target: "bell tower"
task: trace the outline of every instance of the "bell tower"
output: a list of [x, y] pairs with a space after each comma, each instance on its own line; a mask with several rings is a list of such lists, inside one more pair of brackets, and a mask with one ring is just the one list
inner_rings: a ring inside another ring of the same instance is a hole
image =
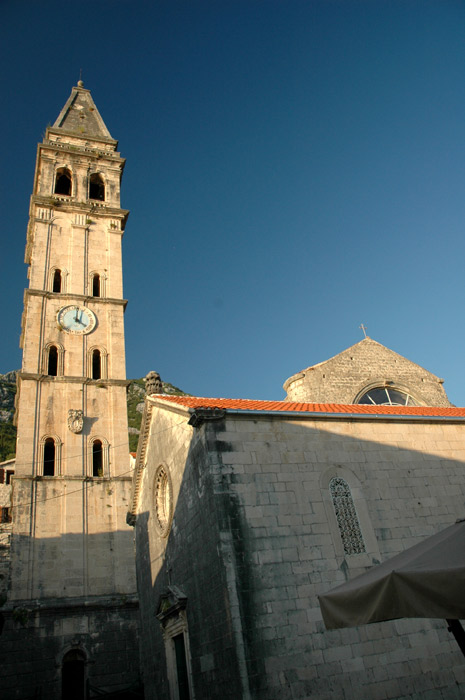
[[[106, 641], [101, 635], [120, 636], [123, 647], [136, 632], [137, 606], [132, 530], [125, 522], [131, 477], [127, 422], [124, 325], [121, 242], [128, 214], [120, 205], [120, 185], [125, 163], [89, 92], [79, 81], [52, 127], [47, 128], [44, 140], [38, 147], [25, 257], [28, 268], [29, 288], [25, 290], [21, 340], [23, 362], [18, 381], [17, 406], [18, 437], [14, 489], [11, 579], [9, 605], [33, 610], [39, 648], [41, 639], [53, 637], [53, 662], [58, 670], [70, 647], [83, 662], [87, 679], [94, 673], [103, 689], [128, 686], [137, 676], [136, 662], [121, 662], [118, 681], [112, 680], [98, 660]], [[46, 697], [60, 697], [60, 670], [38, 684]], [[46, 610], [55, 610], [52, 628]], [[132, 640], [137, 658], [137, 641]]]

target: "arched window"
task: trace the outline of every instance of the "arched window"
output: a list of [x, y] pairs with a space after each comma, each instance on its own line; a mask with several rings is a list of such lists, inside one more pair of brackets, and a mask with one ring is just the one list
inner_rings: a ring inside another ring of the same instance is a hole
[[48, 284], [48, 289], [55, 293], [66, 293], [66, 283], [67, 273], [66, 269], [62, 268], [55, 267], [51, 267], [49, 271]]
[[106, 290], [106, 274], [96, 271], [92, 271], [89, 275], [89, 292], [92, 296], [97, 297], [104, 297]]
[[58, 376], [58, 348], [54, 345], [50, 345], [48, 349], [48, 361], [47, 374], [50, 376]]
[[97, 173], [90, 174], [89, 187], [89, 198], [94, 200], [105, 201], [105, 186], [104, 181], [101, 175]]
[[57, 268], [54, 271], [53, 275], [52, 290], [55, 293], [61, 293], [62, 289], [62, 279], [61, 270]]
[[70, 196], [72, 192], [72, 175], [68, 168], [63, 167], [56, 170], [56, 175], [54, 193], [57, 194]]
[[101, 379], [102, 374], [101, 371], [101, 354], [99, 349], [94, 349], [92, 353], [92, 379]]
[[62, 665], [62, 700], [84, 700], [86, 696], [86, 684], [85, 680], [86, 662], [86, 657], [83, 651], [77, 649], [73, 649], [64, 654]]
[[355, 403], [359, 404], [397, 406], [419, 406], [419, 402], [415, 399], [407, 392], [389, 385], [385, 385], [383, 386], [376, 386], [371, 388], [366, 391], [358, 398], [356, 398]]
[[42, 364], [42, 373], [51, 376], [63, 376], [64, 372], [64, 349], [62, 345], [57, 343], [49, 343], [44, 346]]
[[103, 446], [101, 441], [97, 439], [93, 442], [92, 447], [92, 475], [95, 477], [103, 477]]
[[89, 464], [88, 475], [94, 477], [104, 477], [109, 476], [109, 445], [107, 440], [103, 437], [94, 437], [89, 442], [88, 456]]
[[55, 476], [55, 467], [56, 453], [55, 440], [50, 437], [45, 439], [44, 443], [43, 454], [43, 476]]
[[329, 485], [332, 501], [342, 541], [344, 552], [346, 555], [366, 553], [365, 545], [350, 488], [347, 482], [342, 477], [335, 477], [330, 480]]
[[93, 346], [88, 349], [87, 354], [87, 369], [86, 376], [93, 380], [106, 379], [108, 370], [107, 369], [108, 362], [107, 361], [107, 353], [105, 349]]
[[99, 273], [94, 273], [92, 280], [92, 296], [96, 297], [100, 297], [100, 277]]
[[62, 440], [56, 435], [44, 435], [39, 442], [37, 475], [42, 476], [57, 476], [61, 474], [61, 456]]

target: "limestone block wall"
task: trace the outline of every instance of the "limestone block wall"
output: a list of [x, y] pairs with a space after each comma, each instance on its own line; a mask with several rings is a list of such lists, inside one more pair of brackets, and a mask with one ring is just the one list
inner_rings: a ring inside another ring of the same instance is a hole
[[[464, 692], [465, 666], [463, 657], [442, 621], [402, 620], [349, 630], [326, 632], [321, 619], [317, 596], [364, 570], [366, 566], [397, 553], [461, 517], [465, 492], [463, 473], [465, 462], [464, 425], [383, 421], [295, 421], [259, 418], [255, 420], [228, 417], [223, 430], [217, 436], [221, 449], [224, 487], [228, 490], [240, 526], [232, 533], [235, 544], [238, 592], [244, 624], [251, 697], [256, 698], [400, 698], [457, 698]], [[345, 478], [352, 491], [366, 548], [365, 554], [345, 555], [329, 490], [329, 481], [333, 476]]]
[[[158, 620], [154, 616], [159, 594], [170, 581], [186, 594], [193, 684], [197, 697], [252, 698], [256, 700], [303, 698], [358, 700], [365, 698], [419, 700], [460, 698], [465, 690], [465, 662], [443, 621], [401, 620], [348, 630], [326, 632], [320, 615], [317, 596], [451, 523], [463, 515], [465, 450], [464, 424], [383, 420], [295, 420], [271, 415], [227, 416], [224, 421], [208, 422], [193, 430], [170, 411], [155, 415], [141, 492], [137, 529], [138, 580], [145, 628], [142, 640], [144, 673], [150, 675], [147, 698], [165, 697], [167, 680], [163, 667], [164, 645]], [[345, 554], [329, 488], [331, 477], [343, 478], [351, 489], [365, 549], [357, 554]], [[151, 480], [159, 463], [168, 465], [173, 482], [174, 524], [166, 541], [159, 537], [153, 523], [154, 504]]]
[[[43, 471], [43, 455], [40, 447], [44, 436], [56, 436], [61, 443], [56, 452], [56, 473], [62, 476], [92, 477], [92, 438], [100, 438], [104, 446], [104, 477], [129, 476], [130, 472], [127, 436], [127, 413], [116, 409], [120, 406], [125, 406], [126, 394], [125, 384], [121, 385], [101, 383], [97, 380], [84, 385], [81, 381], [71, 382], [59, 377], [51, 377], [39, 382], [22, 378], [20, 390], [21, 396], [21, 410], [18, 417], [18, 433], [16, 467], [16, 475], [40, 475]], [[84, 429], [77, 434], [70, 431], [67, 426], [69, 408], [82, 409], [84, 413]], [[56, 435], [56, 426], [61, 426], [60, 434]]]
[[62, 700], [61, 684], [63, 655], [74, 649], [79, 649], [86, 657], [85, 674], [92, 693], [117, 691], [139, 683], [138, 632], [138, 608], [136, 602], [128, 600], [124, 602], [108, 599], [97, 604], [93, 600], [81, 601], [73, 606], [68, 600], [65, 607], [57, 600], [54, 607], [38, 610], [26, 605], [17, 607], [12, 611], [5, 613], [5, 624], [2, 634], [2, 641], [8, 653], [1, 656], [2, 700], [20, 700], [37, 697]]
[[354, 404], [366, 389], [387, 384], [411, 394], [418, 404], [433, 406], [451, 406], [443, 387], [443, 380], [407, 359], [368, 337], [359, 343], [326, 361], [303, 370], [289, 378], [284, 384], [284, 388], [287, 393], [287, 400], [308, 402]]
[[[165, 648], [161, 624], [156, 617], [160, 597], [169, 584], [175, 584], [187, 597], [187, 612], [191, 662], [196, 698], [220, 697], [235, 700], [242, 697], [245, 664], [241, 644], [236, 644], [241, 632], [237, 601], [229, 601], [227, 578], [221, 553], [223, 546], [220, 532], [229, 530], [227, 505], [218, 504], [214, 485], [219, 475], [216, 453], [207, 436], [196, 433], [187, 424], [188, 416], [154, 409], [147, 452], [148, 460], [143, 473], [136, 527], [137, 574], [141, 616], [141, 661], [146, 699], [170, 698]], [[164, 465], [170, 473], [174, 517], [168, 537], [159, 536], [156, 525], [156, 501], [154, 489], [155, 473], [159, 465]]]
[[[12, 540], [11, 589], [8, 600], [17, 605], [19, 601], [110, 595], [134, 595], [136, 591], [132, 529], [126, 523], [130, 483], [129, 477], [110, 479], [90, 479], [85, 481], [64, 476], [60, 478], [15, 478], [14, 495], [14, 531]], [[31, 512], [31, 493], [35, 497]]]

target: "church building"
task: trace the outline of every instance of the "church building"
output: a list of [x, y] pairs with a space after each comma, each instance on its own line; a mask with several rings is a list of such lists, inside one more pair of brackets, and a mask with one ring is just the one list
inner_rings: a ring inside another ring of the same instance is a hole
[[465, 692], [465, 661], [443, 620], [400, 620], [355, 629], [327, 631], [323, 623], [317, 597], [462, 517], [465, 491], [465, 409], [452, 407], [444, 391], [441, 379], [367, 337], [334, 358], [296, 374], [284, 383], [288, 393], [285, 401], [259, 401], [151, 395], [147, 397], [136, 464], [129, 522], [135, 524], [138, 587], [141, 610], [141, 656], [146, 698], [260, 700], [305, 698], [336, 699], [458, 700]]
[[8, 593], [0, 609], [2, 700], [87, 700], [91, 698], [165, 700], [361, 700], [459, 700], [465, 693], [465, 661], [442, 620], [401, 620], [348, 630], [325, 630], [317, 596], [463, 517], [465, 494], [465, 409], [451, 406], [441, 379], [368, 337], [335, 357], [294, 374], [285, 382], [286, 398], [277, 402], [164, 395], [159, 375], [150, 373], [135, 466], [131, 461], [128, 444], [121, 243], [128, 215], [119, 202], [124, 162], [90, 94], [80, 81], [38, 147], [26, 247], [29, 287], [25, 290], [21, 340], [23, 363], [18, 377], [16, 461], [2, 464], [1, 509], [5, 517], [0, 574], [6, 575], [5, 541], [11, 537]]

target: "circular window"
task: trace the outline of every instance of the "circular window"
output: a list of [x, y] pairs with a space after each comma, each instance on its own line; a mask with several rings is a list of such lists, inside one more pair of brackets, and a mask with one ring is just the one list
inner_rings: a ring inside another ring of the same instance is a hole
[[367, 391], [357, 402], [358, 404], [379, 405], [408, 406], [418, 406], [418, 403], [410, 394], [391, 387], [376, 387]]
[[163, 466], [159, 466], [156, 472], [154, 483], [154, 495], [155, 517], [155, 521], [157, 529], [160, 535], [167, 536], [170, 529], [172, 517], [172, 491], [171, 480], [167, 468]]

